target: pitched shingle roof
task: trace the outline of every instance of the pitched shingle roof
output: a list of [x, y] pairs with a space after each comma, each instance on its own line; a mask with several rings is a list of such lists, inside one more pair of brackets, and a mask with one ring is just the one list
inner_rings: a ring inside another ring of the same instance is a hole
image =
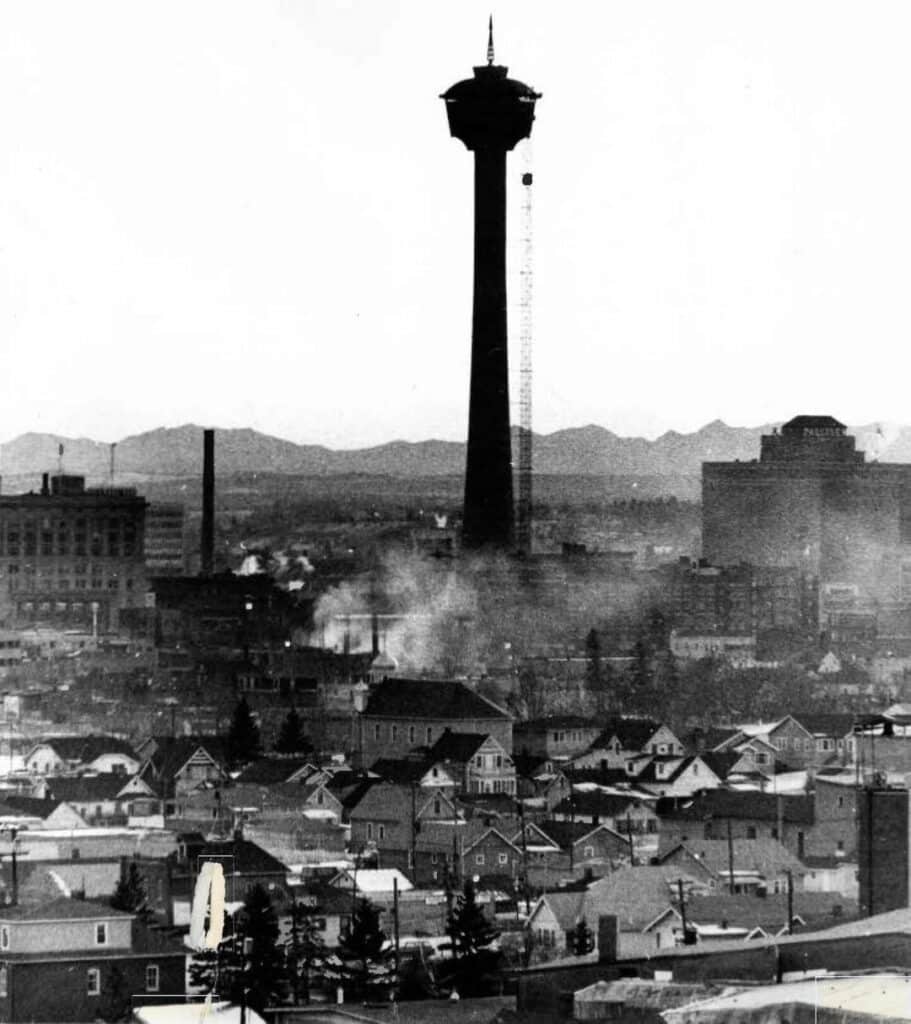
[[372, 690], [364, 714], [368, 716], [422, 719], [506, 719], [510, 717], [507, 712], [457, 681], [386, 679]]
[[285, 782], [297, 771], [313, 761], [304, 757], [285, 758], [277, 757], [263, 757], [246, 766], [238, 776], [236, 781], [243, 783], [251, 783], [261, 785], [266, 785]]
[[186, 847], [188, 858], [192, 864], [195, 858], [215, 857], [231, 857], [230, 866], [226, 863], [225, 874], [287, 874], [287, 867], [280, 861], [254, 842], [241, 838], [232, 837], [222, 841], [187, 842]]
[[812, 734], [840, 738], [851, 734], [856, 720], [856, 715], [842, 713], [822, 713], [818, 714], [797, 714], [793, 716], [800, 724]]
[[95, 776], [67, 777], [56, 777], [47, 779], [47, 791], [50, 798], [57, 801], [71, 803], [98, 802], [114, 800], [130, 779], [126, 776], [110, 773], [103, 773]]
[[571, 844], [575, 845], [582, 839], [597, 830], [603, 829], [607, 833], [627, 846], [628, 840], [604, 825], [595, 825], [585, 822], [578, 822], [547, 820], [537, 823], [540, 830], [548, 837], [558, 844], [561, 849], [568, 850]]
[[780, 794], [714, 789], [700, 794], [689, 803], [672, 811], [665, 812], [669, 818], [703, 821], [715, 818], [754, 819], [758, 820], [777, 821], [779, 816], [779, 800], [781, 805], [781, 819], [787, 822], [801, 822], [811, 824], [814, 819], [813, 797], [809, 795]]
[[457, 763], [467, 763], [488, 738], [485, 734], [456, 732], [446, 729], [431, 749], [431, 758], [436, 761], [451, 761]]
[[61, 920], [125, 918], [133, 915], [112, 908], [108, 905], [100, 902], [60, 897], [55, 899], [32, 904], [21, 904], [0, 908], [0, 920]]
[[608, 723], [605, 729], [591, 746], [595, 748], [606, 745], [615, 735], [619, 740], [622, 750], [642, 750], [654, 734], [661, 726], [660, 722], [645, 718], [618, 718]]
[[54, 737], [41, 741], [33, 746], [33, 750], [39, 745], [51, 746], [61, 759], [74, 762], [89, 763], [104, 754], [117, 753], [138, 760], [136, 752], [130, 743], [119, 738], [100, 735], [90, 735], [86, 736]]
[[598, 917], [603, 914], [617, 916], [621, 930], [641, 930], [672, 905], [672, 888], [680, 877], [697, 884], [704, 884], [695, 875], [687, 876], [685, 871], [676, 866], [623, 866], [589, 886], [583, 905], [586, 920], [590, 927], [597, 928]]
[[389, 758], [378, 759], [370, 768], [370, 772], [386, 782], [408, 785], [419, 782], [427, 773], [433, 765], [425, 757], [407, 758]]
[[590, 791], [574, 792], [572, 801], [567, 797], [557, 805], [553, 813], [563, 815], [580, 815], [613, 818], [625, 815], [628, 810], [643, 804], [642, 798], [634, 795], [625, 796], [610, 794], [597, 790]]
[[[770, 934], [776, 933], [786, 926], [788, 914], [788, 898], [786, 894], [770, 894], [764, 897], [723, 893], [708, 895], [693, 895], [686, 906], [688, 919], [699, 925], [720, 924], [726, 921], [731, 927], [761, 928]], [[799, 915], [808, 927], [832, 925], [857, 914], [857, 903], [837, 893], [809, 892], [794, 891], [793, 896], [794, 915]], [[835, 906], [842, 909], [833, 913]]]
[[691, 839], [684, 843], [676, 843], [668, 849], [659, 848], [659, 863], [664, 862], [681, 849], [690, 853], [717, 875], [728, 874], [730, 849], [733, 848], [734, 871], [755, 871], [767, 878], [775, 878], [790, 870], [796, 875], [806, 874], [806, 869], [799, 859], [789, 852], [779, 841], [770, 838], [754, 839], [731, 839], [730, 846], [727, 839]]

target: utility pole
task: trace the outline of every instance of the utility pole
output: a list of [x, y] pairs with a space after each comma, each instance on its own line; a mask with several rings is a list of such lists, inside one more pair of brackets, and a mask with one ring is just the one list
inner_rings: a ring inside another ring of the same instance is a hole
[[684, 886], [682, 878], [678, 878], [677, 882], [678, 888], [678, 896], [682, 926], [683, 944], [687, 944], [687, 926], [685, 904]]
[[630, 853], [630, 866], [636, 866], [635, 849], [633, 840], [632, 823], [631, 817], [629, 811], [627, 811], [626, 819], [628, 840]]
[[727, 824], [728, 859], [729, 871], [729, 892], [732, 896], [735, 890], [734, 881], [734, 853], [731, 822], [729, 817]]
[[788, 935], [792, 934], [793, 930], [793, 875], [791, 869], [788, 869], [787, 874], [788, 881], [787, 886], [788, 923], [787, 930]]
[[416, 855], [416, 839], [418, 827], [416, 817], [416, 787], [413, 780], [411, 786], [411, 870], [412, 876], [411, 881], [417, 888]]
[[399, 893], [397, 877], [393, 876], [393, 913], [394, 935], [394, 957], [396, 978], [399, 974], [400, 958], [399, 906]]

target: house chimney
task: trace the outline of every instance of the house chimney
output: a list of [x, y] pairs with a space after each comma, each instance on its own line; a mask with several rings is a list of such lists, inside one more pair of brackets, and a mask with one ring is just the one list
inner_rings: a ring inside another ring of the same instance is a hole
[[201, 536], [201, 575], [208, 576], [212, 574], [214, 562], [214, 429], [204, 429], [203, 475], [202, 515]]
[[619, 930], [618, 919], [616, 915], [600, 915], [598, 919], [598, 958], [600, 962], [612, 962], [617, 960], [619, 940]]
[[371, 617], [372, 639], [372, 656], [374, 659], [380, 654], [379, 626], [378, 615], [374, 610]]
[[49, 473], [46, 472], [42, 474], [42, 481], [41, 494], [45, 496], [49, 494]]

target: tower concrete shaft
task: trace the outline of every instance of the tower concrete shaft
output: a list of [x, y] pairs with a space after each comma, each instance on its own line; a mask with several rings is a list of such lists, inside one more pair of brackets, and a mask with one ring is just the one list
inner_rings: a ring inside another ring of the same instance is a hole
[[462, 141], [475, 157], [474, 295], [473, 300], [471, 374], [467, 458], [463, 520], [463, 545], [470, 548], [492, 547], [506, 549], [512, 546], [514, 516], [508, 375], [506, 259], [506, 156], [521, 139], [530, 135], [538, 93], [523, 83], [507, 78], [507, 68], [493, 64], [492, 38], [488, 45], [488, 65], [474, 68], [474, 77], [457, 83], [444, 93], [451, 134]]

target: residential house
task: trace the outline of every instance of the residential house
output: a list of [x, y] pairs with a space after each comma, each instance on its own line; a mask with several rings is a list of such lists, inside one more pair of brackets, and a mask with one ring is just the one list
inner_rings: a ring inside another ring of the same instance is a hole
[[531, 755], [513, 754], [513, 761], [516, 772], [516, 794], [530, 810], [548, 813], [569, 794], [570, 784], [565, 774], [549, 759]]
[[460, 786], [458, 776], [451, 768], [434, 759], [430, 754], [416, 754], [401, 758], [381, 758], [370, 766], [369, 772], [382, 780], [390, 783], [409, 786], [414, 784], [424, 788], [438, 788], [444, 790], [450, 797]]
[[312, 758], [279, 756], [263, 756], [249, 763], [235, 778], [235, 783], [268, 786], [282, 783], [303, 781], [309, 774], [317, 771], [318, 767]]
[[161, 802], [149, 784], [137, 776], [125, 777], [117, 772], [94, 775], [48, 777], [39, 784], [42, 796], [70, 805], [89, 826], [103, 825], [116, 826], [141, 823], [163, 828]]
[[634, 855], [631, 840], [603, 824], [550, 820], [537, 823], [525, 823], [524, 832], [521, 828], [511, 838], [512, 844], [521, 849], [526, 860], [529, 883], [536, 888], [552, 887], [568, 881], [604, 876], [621, 865], [630, 863]]
[[[309, 917], [326, 948], [332, 950], [337, 948], [343, 935], [347, 932], [351, 918], [353, 901], [351, 892], [341, 887], [318, 881], [312, 881], [300, 889], [296, 889], [293, 895], [302, 912]], [[290, 942], [293, 930], [292, 916], [290, 912], [281, 916], [279, 920], [282, 941]]]
[[430, 749], [429, 760], [447, 770], [457, 780], [458, 788], [465, 793], [502, 793], [516, 795], [516, 772], [511, 756], [497, 739], [491, 735], [457, 732], [447, 729]]
[[[695, 926], [700, 941], [738, 937], [730, 934], [733, 931], [745, 932], [745, 940], [788, 935], [788, 897], [786, 893], [771, 894], [764, 898], [744, 894], [734, 895], [720, 891], [712, 894], [694, 893], [688, 897], [685, 907], [687, 918]], [[790, 900], [793, 912], [791, 932], [804, 932], [828, 928], [856, 917], [858, 910], [856, 902], [844, 898], [839, 894], [811, 892], [795, 892]]]
[[[349, 809], [350, 848], [355, 851], [376, 849], [381, 867], [400, 869], [419, 885], [432, 875], [431, 854], [451, 854], [454, 836], [458, 837], [466, 819], [451, 799], [442, 791], [380, 783], [366, 790], [357, 803]], [[437, 829], [428, 831], [427, 827], [436, 825]]]
[[704, 866], [717, 882], [717, 888], [730, 891], [733, 884], [733, 893], [776, 893], [787, 892], [790, 878], [794, 891], [803, 891], [807, 868], [777, 840], [762, 839], [694, 839], [665, 848], [659, 848], [657, 863], [674, 865], [690, 869], [697, 865]]
[[623, 792], [599, 787], [589, 787], [585, 784], [573, 787], [573, 794], [553, 809], [552, 818], [558, 821], [588, 822], [592, 824], [604, 824], [618, 833], [635, 836], [657, 835], [660, 821], [655, 809], [656, 801], [644, 793]]
[[33, 745], [25, 757], [25, 768], [32, 775], [57, 775], [70, 772], [85, 771], [131, 775], [139, 771], [142, 761], [130, 743], [119, 738], [101, 735], [49, 737]]
[[666, 755], [683, 756], [686, 752], [682, 743], [669, 727], [655, 720], [644, 718], [620, 718], [609, 724], [592, 743], [589, 749], [572, 760], [575, 768], [599, 768], [604, 769], [625, 768], [630, 760], [641, 755]]
[[661, 819], [660, 836], [665, 848], [694, 839], [726, 839], [729, 833], [735, 839], [771, 838], [778, 840], [800, 860], [805, 855], [808, 841], [815, 824], [813, 796], [737, 790], [714, 789], [701, 793], [688, 801], [659, 803], [657, 809]]
[[636, 770], [635, 780], [638, 787], [660, 797], [688, 797], [701, 790], [718, 788], [722, 781], [701, 756], [652, 755], [645, 762], [641, 759], [635, 760]]
[[544, 893], [532, 908], [527, 927], [535, 947], [546, 952], [566, 952], [568, 933], [583, 919], [601, 943], [603, 932], [599, 926], [601, 917], [610, 917], [616, 921], [615, 949], [598, 951], [608, 959], [646, 956], [675, 945], [676, 917], [666, 914], [678, 898], [678, 882], [683, 881], [689, 894], [704, 886], [699, 880], [667, 866], [625, 866], [594, 882], [581, 893]]
[[461, 733], [475, 733], [492, 736], [509, 756], [512, 752], [512, 719], [507, 712], [460, 682], [388, 678], [372, 687], [365, 706], [358, 719], [358, 743], [357, 756], [361, 765], [373, 764], [379, 758], [404, 756], [418, 746], [431, 747], [447, 729]]
[[462, 849], [460, 878], [465, 879], [477, 879], [479, 884], [485, 887], [504, 884], [503, 879], [508, 881], [508, 891], [512, 891], [514, 881], [522, 876], [523, 853], [519, 846], [495, 828], [488, 828]]
[[99, 902], [60, 898], [36, 904], [21, 904], [0, 909], [0, 1017], [7, 1021], [83, 1021], [99, 1019], [117, 1019], [146, 998], [157, 999], [162, 994], [180, 997], [185, 991], [186, 950], [172, 939], [140, 927], [132, 916]]
[[601, 726], [590, 717], [570, 715], [544, 717], [515, 723], [513, 727], [513, 750], [527, 757], [537, 756], [558, 761], [565, 761], [587, 750], [601, 731]]
[[139, 752], [145, 758], [139, 773], [149, 784], [160, 791], [165, 803], [165, 816], [173, 815], [176, 810], [175, 801], [181, 797], [197, 789], [223, 784], [228, 777], [226, 764], [218, 751], [221, 744], [220, 739], [189, 737], [156, 737], [141, 746]]
[[814, 742], [813, 756], [810, 765], [816, 767], [827, 765], [845, 765], [851, 760], [853, 731], [856, 719], [854, 715], [843, 713], [830, 713], [808, 714], [802, 713], [794, 716], [796, 721], [813, 736]]

